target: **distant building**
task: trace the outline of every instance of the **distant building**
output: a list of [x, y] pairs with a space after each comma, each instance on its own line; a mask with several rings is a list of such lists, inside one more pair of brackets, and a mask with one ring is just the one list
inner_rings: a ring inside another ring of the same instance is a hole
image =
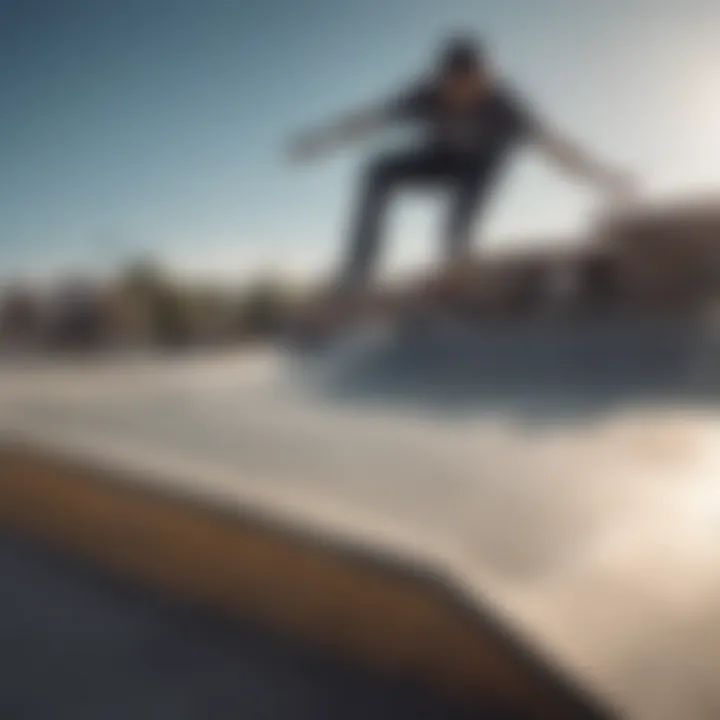
[[37, 295], [29, 288], [17, 282], [7, 289], [0, 297], [0, 347], [16, 349], [36, 347], [40, 344], [44, 328], [44, 314], [42, 304]]
[[593, 236], [571, 248], [558, 248], [556, 243], [535, 242], [532, 250], [516, 250], [476, 259], [453, 271], [432, 275], [409, 291], [418, 301], [438, 305], [479, 318], [495, 318], [544, 314], [621, 311], [627, 313], [694, 314], [720, 298], [720, 198], [699, 202], [635, 208], [613, 215], [595, 229]]
[[681, 310], [699, 306], [717, 297], [720, 290], [720, 198], [708, 198], [703, 200], [660, 205], [618, 214], [607, 221], [600, 229], [599, 233], [605, 244], [617, 254], [622, 281], [627, 290], [629, 303], [652, 309]]

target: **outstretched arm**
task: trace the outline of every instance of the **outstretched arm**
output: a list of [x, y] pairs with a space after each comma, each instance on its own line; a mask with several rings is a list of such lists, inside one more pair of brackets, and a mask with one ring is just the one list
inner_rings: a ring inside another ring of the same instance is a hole
[[630, 195], [632, 188], [632, 182], [628, 175], [604, 164], [582, 149], [576, 144], [547, 126], [534, 123], [531, 135], [532, 139], [537, 148], [556, 165], [567, 172], [590, 183], [609, 195], [615, 197], [620, 197]]
[[290, 146], [290, 156], [292, 160], [301, 161], [311, 159], [331, 151], [344, 144], [364, 139], [388, 125], [392, 118], [385, 104], [364, 110], [348, 114], [329, 124], [299, 135], [292, 139]]
[[513, 91], [508, 91], [506, 97], [510, 118], [532, 144], [555, 165], [565, 172], [592, 185], [614, 199], [625, 198], [632, 195], [634, 190], [632, 179], [628, 174], [605, 164], [583, 149], [576, 143], [559, 132], [540, 114], [531, 106], [526, 103], [522, 95]]
[[309, 132], [303, 133], [293, 139], [290, 145], [290, 158], [297, 161], [309, 160], [334, 150], [347, 143], [362, 140], [398, 121], [411, 119], [425, 100], [426, 92], [422, 84], [416, 84], [385, 101], [363, 110], [345, 115], [334, 122]]

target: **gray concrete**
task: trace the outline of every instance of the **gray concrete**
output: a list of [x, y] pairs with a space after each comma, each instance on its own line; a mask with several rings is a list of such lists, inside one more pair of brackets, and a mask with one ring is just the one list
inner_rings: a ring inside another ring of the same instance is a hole
[[[639, 342], [628, 374], [610, 333], [585, 357], [616, 359], [608, 374], [597, 361], [594, 374], [580, 363], [584, 346], [572, 343], [577, 380], [572, 393], [563, 392], [562, 353], [538, 346], [543, 335], [520, 348], [511, 336], [515, 377], [527, 381], [512, 406], [484, 399], [488, 387], [511, 391], [500, 372], [488, 383], [482, 347], [428, 364], [409, 381], [409, 371], [422, 366], [423, 350], [415, 348], [403, 366], [388, 339], [366, 340], [303, 365], [290, 366], [274, 354], [170, 361], [127, 361], [95, 365], [6, 370], [0, 377], [0, 426], [7, 437], [21, 436], [111, 466], [121, 466], [172, 492], [189, 492], [229, 507], [255, 505], [293, 523], [378, 552], [433, 562], [470, 595], [491, 604], [536, 650], [561, 666], [569, 676], [630, 717], [642, 720], [713, 720], [720, 715], [720, 693], [715, 669], [720, 659], [720, 423], [712, 399], [714, 350], [700, 345], [676, 353], [677, 335], [655, 336], [655, 351], [643, 357]], [[437, 403], [450, 382], [459, 397], [472, 397], [473, 403]], [[386, 391], [370, 392], [381, 374]], [[553, 370], [530, 377], [532, 366]], [[402, 397], [389, 391], [402, 385]]]

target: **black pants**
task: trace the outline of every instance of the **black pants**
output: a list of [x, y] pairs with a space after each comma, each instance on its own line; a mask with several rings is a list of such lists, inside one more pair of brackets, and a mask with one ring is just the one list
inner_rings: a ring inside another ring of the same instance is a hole
[[418, 186], [440, 187], [450, 193], [450, 205], [445, 228], [444, 247], [446, 261], [453, 261], [461, 258], [469, 252], [473, 220], [490, 184], [494, 163], [466, 153], [450, 152], [440, 149], [429, 148], [385, 156], [371, 163], [364, 177], [356, 217], [351, 232], [351, 242], [341, 279], [341, 285], [344, 290], [359, 291], [364, 290], [375, 268], [384, 218], [388, 204], [395, 190]]

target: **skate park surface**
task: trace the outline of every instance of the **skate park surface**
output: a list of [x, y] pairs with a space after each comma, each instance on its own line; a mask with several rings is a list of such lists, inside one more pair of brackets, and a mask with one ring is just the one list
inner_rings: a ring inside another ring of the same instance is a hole
[[[0, 373], [0, 422], [4, 524], [67, 550], [169, 586], [178, 592], [251, 614], [260, 608], [273, 623], [287, 611], [267, 602], [268, 593], [289, 593], [277, 552], [267, 550], [252, 576], [250, 554], [234, 557], [232, 539], [222, 561], [210, 552], [211, 538], [194, 529], [196, 543], [178, 539], [177, 572], [156, 569], [168, 559], [152, 547], [176, 543], [169, 510], [157, 509], [158, 535], [144, 527], [143, 511], [120, 495], [104, 500], [88, 487], [129, 487], [156, 499], [179, 498], [186, 504], [223, 512], [222, 524], [257, 515], [278, 532], [346, 555], [371, 558], [389, 567], [431, 580], [433, 598], [447, 591], [443, 614], [418, 609], [411, 589], [392, 591], [412, 608], [392, 618], [407, 617], [404, 654], [369, 640], [384, 615], [380, 599], [337, 616], [358, 617], [372, 606], [361, 633], [306, 622], [297, 606], [290, 626], [307, 634], [344, 635], [328, 643], [427, 680], [468, 699], [485, 673], [489, 679], [477, 692], [519, 697], [516, 710], [535, 704], [537, 717], [715, 718], [720, 710], [714, 670], [720, 645], [718, 542], [720, 511], [720, 425], [712, 403], [711, 352], [673, 333], [655, 335], [652, 353], [621, 353], [609, 334], [593, 351], [584, 346], [582, 358], [610, 353], [590, 371], [576, 353], [573, 369], [562, 365], [569, 349], [556, 338], [544, 352], [535, 341], [502, 379], [504, 361], [467, 346], [460, 365], [440, 356], [422, 366], [429, 350], [366, 337], [321, 356], [300, 359], [275, 351], [165, 359], [141, 358], [7, 366]], [[212, 568], [198, 568], [212, 556], [221, 575], [236, 561], [245, 586], [261, 577], [263, 591], [249, 600], [227, 580], [212, 588]], [[488, 620], [469, 635], [464, 620], [450, 624], [465, 641], [439, 642], [447, 617], [465, 613]], [[336, 613], [330, 590], [348, 603], [350, 576], [329, 584], [323, 615]], [[416, 658], [431, 646], [444, 661], [445, 671]], [[295, 573], [297, 605], [313, 603]], [[423, 617], [435, 624], [433, 642], [422, 640]], [[545, 373], [531, 378], [533, 363]], [[682, 340], [686, 353], [672, 354]], [[127, 513], [112, 529], [113, 517]]]
[[[0, 570], [3, 576], [3, 589], [0, 593], [0, 631], [3, 672], [0, 681], [0, 708], [4, 718], [75, 720], [94, 720], [98, 718], [134, 718], [138, 720], [176, 720], [180, 718], [330, 720], [340, 717], [361, 719], [402, 720], [422, 717], [431, 720], [469, 720], [474, 716], [418, 686], [394, 682], [369, 672], [359, 672], [352, 665], [329, 661], [324, 656], [249, 624], [236, 622], [111, 578], [23, 538], [2, 534], [0, 538]], [[503, 717], [488, 707], [487, 718]]]

